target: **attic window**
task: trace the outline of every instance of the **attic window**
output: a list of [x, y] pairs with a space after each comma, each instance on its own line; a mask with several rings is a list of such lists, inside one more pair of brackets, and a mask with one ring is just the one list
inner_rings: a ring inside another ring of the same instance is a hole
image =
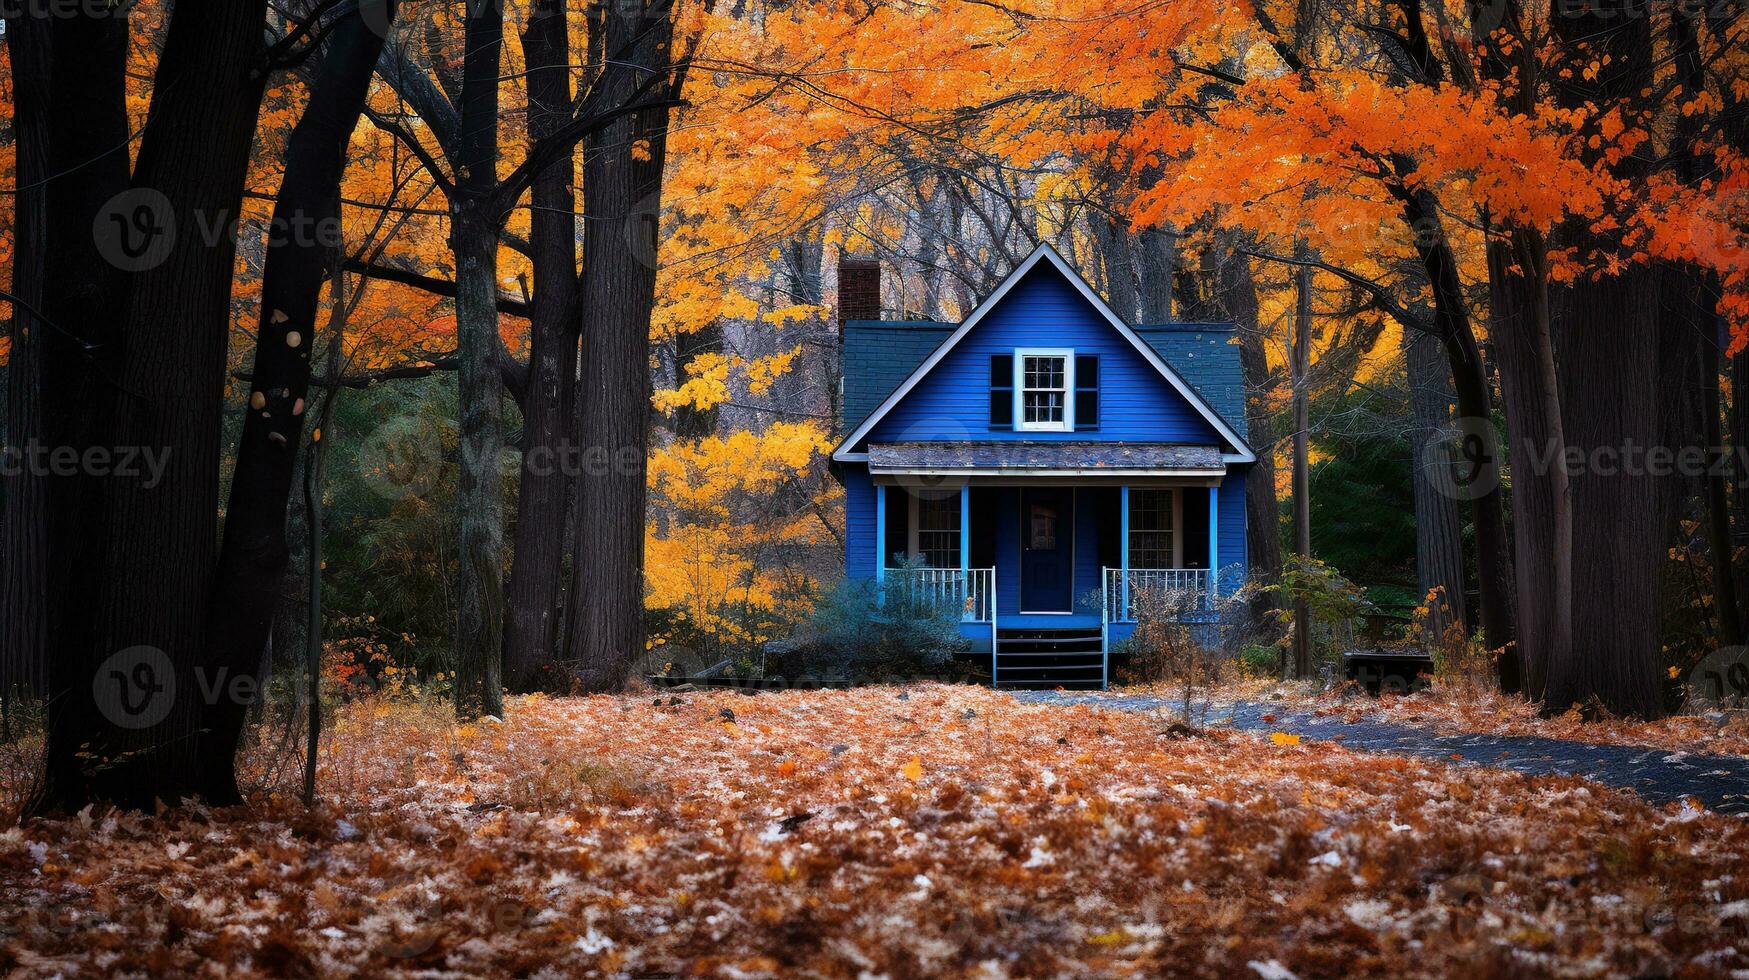
[[1074, 356], [1072, 350], [1021, 349], [1015, 352], [1016, 429], [1024, 431], [1070, 431], [1074, 428], [1072, 403], [1069, 395], [1074, 389]]

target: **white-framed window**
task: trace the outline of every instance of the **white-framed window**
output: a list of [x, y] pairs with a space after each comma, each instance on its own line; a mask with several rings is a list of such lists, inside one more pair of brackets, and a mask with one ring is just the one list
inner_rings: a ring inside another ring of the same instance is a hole
[[1075, 357], [1072, 349], [1016, 349], [1014, 360], [1015, 429], [1021, 431], [1073, 431], [1074, 425]]
[[1178, 531], [1181, 525], [1180, 500], [1177, 490], [1156, 488], [1152, 489], [1137, 488], [1130, 491], [1129, 521], [1129, 566], [1133, 569], [1162, 569], [1182, 567], [1180, 550], [1182, 545]]
[[930, 568], [960, 568], [961, 524], [960, 500], [957, 494], [952, 496], [920, 496], [913, 494], [910, 498], [911, 556]]

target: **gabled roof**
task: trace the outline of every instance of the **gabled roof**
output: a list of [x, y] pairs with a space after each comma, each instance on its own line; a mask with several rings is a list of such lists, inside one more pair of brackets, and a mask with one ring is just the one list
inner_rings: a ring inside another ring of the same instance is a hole
[[[1163, 359], [1155, 348], [1113, 312], [1093, 288], [1047, 243], [1043, 243], [1025, 260], [884, 399], [833, 451], [832, 458], [838, 461], [864, 461], [868, 453], [851, 452], [897, 404], [973, 329], [1006, 297], [1010, 290], [1043, 263], [1052, 265], [1094, 308], [1186, 401], [1228, 444], [1222, 458], [1226, 463], [1252, 463], [1257, 458], [1241, 434], [1210, 406], [1203, 396]], [[925, 328], [937, 325], [919, 324]], [[852, 367], [846, 364], [846, 375]]]

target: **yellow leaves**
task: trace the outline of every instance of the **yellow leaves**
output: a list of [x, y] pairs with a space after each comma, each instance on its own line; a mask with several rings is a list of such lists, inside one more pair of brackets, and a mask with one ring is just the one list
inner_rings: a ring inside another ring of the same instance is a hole
[[1270, 734], [1270, 741], [1277, 746], [1292, 746], [1301, 744], [1302, 739], [1299, 734], [1278, 731]]
[[792, 759], [786, 759], [777, 766], [777, 772], [779, 776], [787, 778], [792, 776], [796, 773], [798, 766], [797, 762]]
[[908, 780], [915, 782], [922, 778], [924, 771], [920, 756], [913, 755], [907, 763], [900, 770], [901, 774]]

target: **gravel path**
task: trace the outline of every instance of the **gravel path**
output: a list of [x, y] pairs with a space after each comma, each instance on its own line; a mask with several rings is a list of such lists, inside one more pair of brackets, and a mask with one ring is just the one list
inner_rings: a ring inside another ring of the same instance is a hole
[[[1559, 774], [1579, 776], [1634, 791], [1651, 802], [1661, 804], [1693, 797], [1717, 812], [1749, 814], [1749, 757], [1684, 753], [1640, 746], [1609, 746], [1532, 736], [1505, 736], [1482, 734], [1440, 735], [1421, 728], [1368, 720], [1352, 722], [1285, 711], [1281, 707], [1244, 702], [1212, 709], [1209, 721], [1247, 731], [1284, 731], [1310, 739], [1337, 740], [1350, 749], [1425, 757], [1458, 764], [1491, 766], [1536, 775]], [[1143, 712], [1162, 710], [1176, 712], [1176, 700], [1140, 695], [1086, 694], [1048, 691], [1015, 691], [1014, 697], [1030, 703], [1084, 704], [1111, 710]], [[1264, 722], [1264, 714], [1274, 714], [1274, 721]]]

